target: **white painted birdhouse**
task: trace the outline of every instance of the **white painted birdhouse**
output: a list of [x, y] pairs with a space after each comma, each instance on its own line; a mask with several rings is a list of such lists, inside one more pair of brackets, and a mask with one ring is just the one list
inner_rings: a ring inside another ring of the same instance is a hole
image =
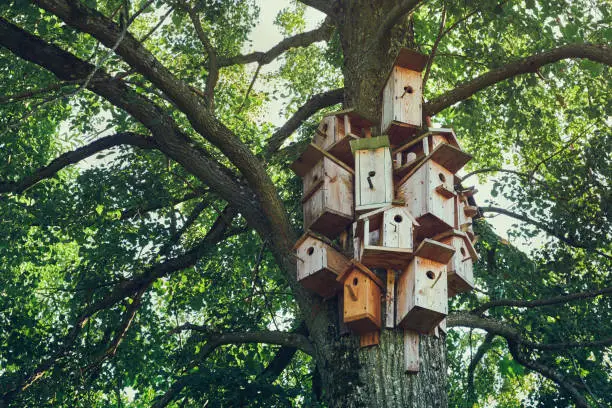
[[365, 334], [377, 330], [381, 327], [381, 295], [384, 284], [375, 274], [366, 267], [358, 262], [352, 261], [342, 274], [338, 277], [338, 281], [343, 285], [343, 320], [350, 330], [358, 334]]
[[334, 248], [324, 238], [311, 233], [307, 232], [298, 240], [294, 246], [296, 252], [297, 262], [297, 280], [306, 288], [326, 298], [334, 295], [340, 287], [337, 278], [349, 265], [350, 261]]
[[463, 232], [454, 230], [435, 237], [435, 239], [447, 245], [451, 246], [455, 249], [455, 253], [447, 265], [448, 277], [448, 296], [451, 297], [459, 293], [469, 292], [474, 288], [473, 265], [478, 259], [478, 255], [469, 237]]
[[402, 49], [395, 61], [391, 72], [382, 93], [382, 118], [381, 129], [383, 134], [388, 134], [392, 145], [397, 146], [409, 140], [422, 125], [423, 112], [422, 107], [422, 80], [421, 73], [427, 63], [427, 56], [408, 49]]
[[397, 284], [397, 314], [398, 326], [424, 333], [428, 333], [433, 329], [444, 319], [448, 312], [447, 285], [447, 265], [454, 253], [455, 248], [426, 238], [418, 247], [412, 260], [400, 275]]
[[328, 115], [323, 118], [313, 138], [313, 144], [317, 145], [350, 166], [354, 166], [354, 157], [351, 151], [349, 141], [363, 137], [370, 137], [372, 123], [362, 117], [358, 114], [351, 110], [345, 110]]
[[353, 174], [347, 169], [328, 157], [323, 157], [311, 170], [304, 175], [303, 182], [303, 201], [304, 227], [333, 239], [353, 221]]
[[355, 247], [357, 260], [368, 267], [389, 268], [402, 269], [413, 256], [414, 244], [414, 228], [419, 225], [405, 206], [392, 205], [361, 215], [358, 220], [354, 231], [359, 243]]
[[398, 197], [404, 200], [410, 212], [421, 225], [417, 232], [417, 238], [429, 237], [447, 230], [453, 229], [455, 220], [455, 197], [453, 181], [453, 174], [448, 170], [433, 160], [431, 156], [427, 156], [408, 173], [398, 184]]
[[389, 205], [393, 202], [394, 195], [392, 165], [391, 154], [387, 136], [378, 136], [380, 137], [366, 138], [351, 141], [350, 144], [355, 157], [355, 211], [359, 213]]

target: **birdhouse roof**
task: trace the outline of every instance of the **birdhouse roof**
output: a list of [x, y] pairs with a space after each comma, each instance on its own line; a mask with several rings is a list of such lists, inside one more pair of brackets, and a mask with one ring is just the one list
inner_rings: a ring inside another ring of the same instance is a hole
[[451, 230], [437, 235], [432, 238], [435, 240], [440, 240], [449, 237], [453, 236], [454, 237], [458, 237], [464, 240], [464, 242], [473, 261], [476, 261], [480, 258], [472, 242], [469, 237], [465, 232], [458, 230]]
[[322, 235], [316, 233], [310, 230], [308, 230], [297, 240], [292, 249], [296, 250], [309, 238], [311, 238], [322, 242], [330, 246], [339, 251], [341, 251], [330, 239]]
[[370, 219], [374, 217], [392, 209], [398, 209], [408, 216], [415, 226], [420, 226], [420, 225], [410, 212], [406, 206], [402, 205], [394, 205], [392, 204], [361, 215], [358, 219], [358, 222], [362, 222], [366, 219]]
[[325, 157], [337, 164], [350, 173], [354, 175], [354, 170], [349, 166], [333, 155], [320, 147], [312, 143], [310, 143], [302, 154], [292, 163], [290, 167], [298, 176], [303, 177], [323, 158]]
[[341, 118], [348, 114], [350, 122], [362, 128], [372, 127], [375, 123], [367, 119], [353, 108], [349, 108], [343, 110], [330, 113], [325, 115], [324, 117], [334, 116]]
[[404, 68], [420, 72], [426, 67], [429, 57], [414, 50], [406, 48], [401, 48], [395, 60], [393, 65]]
[[351, 151], [354, 152], [360, 150], [374, 150], [383, 147], [390, 147], [389, 139], [387, 135], [380, 136], [368, 138], [362, 138], [350, 141]]
[[449, 262], [452, 258], [455, 252], [455, 248], [446, 244], [436, 241], [432, 239], [426, 238], [420, 244], [416, 250], [414, 254], [415, 256], [431, 260], [437, 262], [445, 264]]
[[457, 137], [453, 129], [451, 128], [428, 128], [428, 133], [433, 134], [431, 135], [436, 135], [436, 134], [445, 136], [449, 141], [451, 145], [452, 145], [460, 149], [461, 149], [461, 147]]
[[336, 278], [337, 281], [343, 283], [353, 271], [357, 271], [365, 275], [372, 280], [382, 289], [384, 289], [384, 285], [383, 281], [364, 265], [353, 259], [350, 263], [348, 267]]

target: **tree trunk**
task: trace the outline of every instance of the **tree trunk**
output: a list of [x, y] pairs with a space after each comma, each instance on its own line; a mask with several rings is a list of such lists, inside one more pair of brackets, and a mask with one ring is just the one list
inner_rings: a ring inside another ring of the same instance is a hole
[[[420, 371], [415, 374], [405, 374], [403, 331], [383, 329], [380, 338], [380, 345], [359, 349], [359, 337], [351, 334], [342, 336], [339, 332], [339, 316], [335, 302], [324, 302], [328, 319], [324, 319], [338, 324], [321, 327], [316, 324], [309, 328], [317, 351], [317, 359], [324, 400], [332, 407], [411, 407], [418, 408], [447, 406], [446, 350], [445, 337], [420, 336], [419, 347]], [[345, 107], [355, 109], [369, 119], [379, 123], [381, 115], [381, 102], [382, 90], [398, 51], [401, 46], [412, 46], [412, 34], [407, 28], [407, 18], [380, 41], [373, 44], [372, 40], [375, 36], [382, 21], [397, 2], [388, 0], [368, 1], [346, 2], [342, 13], [341, 20], [337, 22], [344, 54]]]

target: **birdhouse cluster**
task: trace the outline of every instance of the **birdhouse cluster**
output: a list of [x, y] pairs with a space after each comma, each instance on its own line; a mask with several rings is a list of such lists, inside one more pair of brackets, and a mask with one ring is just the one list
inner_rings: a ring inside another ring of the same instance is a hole
[[439, 327], [445, 329], [445, 318], [448, 312], [448, 297], [469, 291], [474, 287], [473, 266], [478, 257], [474, 248], [473, 217], [477, 215], [477, 208], [469, 203], [474, 189], [462, 189], [455, 174], [472, 158], [461, 147], [453, 129], [428, 127], [423, 124], [422, 72], [428, 57], [404, 48], [398, 55], [382, 92], [382, 117], [379, 136], [372, 137], [373, 124], [351, 109], [324, 116], [307, 148], [290, 168], [303, 179], [303, 209], [305, 233], [295, 245], [297, 261], [297, 280], [307, 289], [327, 299], [338, 296], [343, 327], [360, 336], [362, 346], [378, 345], [380, 328], [392, 329], [399, 328], [406, 332], [406, 371], [415, 371], [415, 355], [418, 364], [418, 334], [436, 334]]

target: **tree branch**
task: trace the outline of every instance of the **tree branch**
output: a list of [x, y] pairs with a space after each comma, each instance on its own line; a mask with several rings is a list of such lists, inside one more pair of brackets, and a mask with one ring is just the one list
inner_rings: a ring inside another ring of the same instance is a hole
[[157, 148], [152, 138], [146, 136], [130, 132], [123, 132], [101, 138], [87, 145], [61, 155], [48, 164], [48, 165], [37, 170], [33, 174], [22, 179], [16, 182], [4, 182], [0, 181], [0, 194], [9, 192], [18, 193], [22, 193], [42, 180], [53, 177], [57, 172], [66, 167], [89, 157], [103, 150], [122, 145], [127, 145], [136, 146], [145, 149]]
[[544, 223], [528, 217], [526, 215], [515, 213], [506, 209], [492, 206], [485, 206], [483, 207], [479, 207], [480, 213], [493, 212], [502, 214], [534, 226], [565, 243], [570, 246], [577, 248], [581, 248], [598, 254], [609, 259], [612, 259], [612, 255], [607, 254], [575, 239], [564, 235], [562, 231], [558, 231]]
[[285, 124], [275, 131], [268, 141], [267, 154], [272, 155], [278, 150], [286, 139], [307, 119], [319, 110], [342, 102], [344, 95], [344, 88], [339, 88], [314, 95], [303, 105], [299, 108]]
[[30, 373], [26, 374], [6, 387], [4, 392], [0, 396], [0, 402], [8, 403], [20, 393], [44, 376], [46, 372], [54, 366], [57, 360], [65, 355], [72, 347], [89, 318], [99, 311], [111, 307], [119, 301], [141, 290], [146, 290], [155, 280], [174, 272], [193, 266], [202, 256], [215, 250], [217, 244], [226, 237], [226, 231], [230, 224], [225, 219], [231, 220], [237, 212], [229, 207], [217, 219], [203, 240], [197, 245], [182, 255], [166, 260], [151, 267], [138, 277], [128, 281], [124, 281], [114, 287], [112, 291], [96, 302], [83, 309], [68, 334], [62, 339], [60, 348], [53, 353], [41, 363]]
[[407, 14], [414, 10], [422, 0], [400, 0], [387, 14], [385, 19], [380, 26], [375, 36], [372, 41], [372, 44], [377, 44], [385, 38], [390, 30]]
[[[277, 352], [275, 356], [261, 373], [257, 377], [258, 380], [270, 383], [274, 382], [287, 366], [290, 363], [298, 349], [292, 346], [282, 346]], [[302, 321], [295, 330], [295, 333], [308, 336], [308, 331], [305, 322]]]
[[254, 52], [244, 55], [238, 55], [230, 57], [220, 57], [218, 62], [220, 67], [224, 67], [239, 64], [244, 64], [256, 62], [260, 65], [267, 65], [280, 55], [292, 48], [306, 47], [316, 42], [328, 40], [335, 28], [327, 18], [319, 28], [292, 36], [283, 40], [266, 52]]
[[316, 9], [329, 16], [335, 15], [335, 10], [338, 5], [338, 0], [298, 0], [302, 3], [315, 9]]
[[500, 322], [482, 318], [472, 314], [462, 313], [460, 314], [448, 315], [447, 322], [448, 327], [455, 327], [459, 326], [483, 329], [489, 333], [502, 336], [506, 339], [509, 349], [515, 360], [524, 366], [537, 372], [548, 378], [556, 383], [564, 390], [569, 393], [576, 404], [581, 407], [589, 407], [584, 397], [575, 387], [572, 382], [567, 380], [561, 373], [535, 360], [530, 359], [521, 353], [520, 348], [521, 346], [533, 349], [546, 348], [562, 349], [571, 346], [583, 347], [577, 344], [591, 344], [606, 345], [612, 342], [612, 339], [603, 340], [599, 342], [585, 343], [564, 343], [544, 345], [525, 340], [517, 329], [507, 326]]
[[477, 92], [504, 80], [523, 74], [536, 72], [541, 66], [571, 58], [585, 58], [608, 65], [612, 65], [612, 52], [609, 46], [598, 44], [581, 43], [579, 44], [569, 44], [544, 52], [511, 62], [499, 68], [493, 70], [459, 86], [427, 102], [424, 106], [424, 114], [432, 116], [462, 100], [468, 99]]
[[476, 353], [471, 360], [467, 370], [467, 379], [468, 397], [470, 405], [474, 405], [477, 401], [476, 395], [474, 391], [474, 376], [475, 370], [477, 366], [480, 361], [492, 346], [492, 341], [495, 337], [495, 335], [491, 333], [487, 333], [484, 340], [477, 349]]
[[208, 327], [187, 323], [173, 330], [173, 332], [185, 330], [197, 331], [204, 334], [208, 343], [215, 347], [228, 344], [263, 343], [294, 347], [301, 350], [310, 355], [314, 355], [314, 348], [306, 336], [294, 332], [272, 331], [242, 332], [217, 333], [211, 332]]
[[422, 82], [422, 89], [425, 89], [426, 84], [429, 77], [430, 73], [437, 50], [438, 47], [442, 39], [446, 32], [444, 31], [445, 23], [446, 23], [447, 5], [445, 2], [444, 4], [440, 21], [438, 34], [430, 52]]
[[219, 78], [219, 68], [217, 54], [215, 49], [204, 31], [200, 21], [199, 15], [194, 8], [189, 8], [188, 11], [189, 16], [194, 26], [197, 36], [204, 47], [208, 55], [208, 73], [205, 91], [205, 96], [210, 110], [214, 112], [214, 90]]
[[605, 288], [560, 296], [545, 299], [529, 300], [522, 300], [504, 299], [494, 300], [483, 304], [471, 311], [472, 314], [480, 315], [489, 309], [497, 307], [510, 307], [533, 308], [553, 305], [562, 304], [574, 301], [592, 298], [604, 295], [612, 295], [612, 287]]

